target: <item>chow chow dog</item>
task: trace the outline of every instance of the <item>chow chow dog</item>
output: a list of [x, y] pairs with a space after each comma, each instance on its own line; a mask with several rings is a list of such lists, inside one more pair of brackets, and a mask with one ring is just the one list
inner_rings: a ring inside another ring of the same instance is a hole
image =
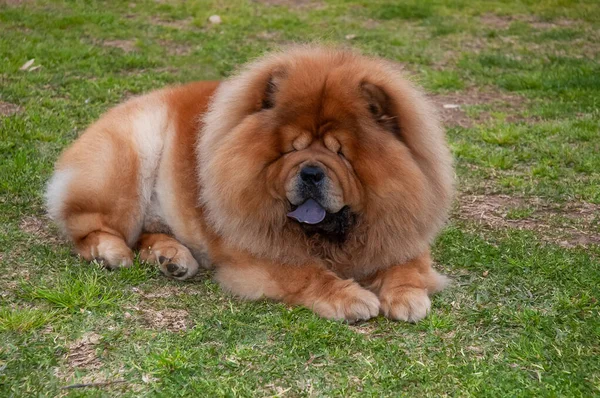
[[322, 317], [349, 321], [366, 320], [381, 313], [390, 319], [414, 322], [426, 316], [431, 306], [429, 295], [443, 288], [447, 279], [433, 270], [429, 247], [446, 220], [453, 195], [452, 159], [435, 111], [422, 93], [410, 83], [393, 63], [349, 50], [307, 45], [269, 54], [249, 64], [224, 82], [201, 81], [163, 89], [130, 100], [110, 110], [84, 132], [61, 156], [46, 190], [48, 212], [74, 244], [76, 252], [86, 260], [97, 260], [110, 269], [132, 266], [135, 249], [143, 261], [156, 263], [164, 274], [175, 279], [188, 279], [202, 267], [215, 267], [215, 278], [223, 289], [247, 300], [266, 298], [310, 308]]

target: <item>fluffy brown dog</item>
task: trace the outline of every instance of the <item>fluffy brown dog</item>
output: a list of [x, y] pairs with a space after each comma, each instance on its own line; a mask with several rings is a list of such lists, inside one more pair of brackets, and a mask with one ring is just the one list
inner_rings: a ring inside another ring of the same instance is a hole
[[224, 82], [199, 82], [157, 91], [129, 101], [113, 109], [92, 126], [61, 156], [47, 191], [48, 211], [73, 241], [77, 252], [87, 260], [97, 259], [110, 268], [132, 265], [134, 247], [140, 250], [141, 260], [157, 263], [164, 274], [180, 280], [194, 276], [200, 265], [216, 264], [216, 279], [224, 289], [247, 299], [269, 298], [308, 307], [324, 317], [351, 321], [373, 317], [380, 312], [393, 319], [416, 321], [424, 317], [430, 308], [429, 294], [442, 288], [446, 279], [432, 269], [428, 247], [445, 221], [454, 190], [451, 157], [435, 113], [421, 93], [405, 80], [391, 63], [343, 50], [306, 46], [270, 55], [253, 63], [236, 76]]

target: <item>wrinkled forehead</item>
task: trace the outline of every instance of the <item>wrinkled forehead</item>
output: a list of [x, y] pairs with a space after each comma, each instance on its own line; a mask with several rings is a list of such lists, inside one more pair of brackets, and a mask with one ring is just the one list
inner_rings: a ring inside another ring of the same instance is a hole
[[279, 117], [287, 122], [292, 122], [308, 130], [313, 129], [325, 123], [349, 124], [354, 122], [357, 112], [363, 101], [360, 95], [361, 74], [348, 65], [323, 65], [316, 63], [303, 63], [289, 69], [281, 80], [276, 102], [276, 109]]

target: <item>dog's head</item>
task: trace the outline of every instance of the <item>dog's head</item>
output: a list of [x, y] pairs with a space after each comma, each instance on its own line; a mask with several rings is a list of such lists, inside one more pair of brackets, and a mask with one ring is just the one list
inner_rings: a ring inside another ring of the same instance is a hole
[[451, 159], [442, 132], [430, 107], [422, 95], [405, 80], [394, 66], [385, 61], [366, 57], [347, 51], [313, 47], [300, 47], [268, 56], [254, 63], [220, 87], [205, 118], [198, 150], [202, 199], [211, 225], [226, 241], [256, 254], [279, 257], [287, 248], [289, 253], [310, 252], [310, 246], [334, 245], [342, 250], [369, 252], [369, 258], [405, 259], [418, 254], [438, 231], [446, 216], [452, 193]]

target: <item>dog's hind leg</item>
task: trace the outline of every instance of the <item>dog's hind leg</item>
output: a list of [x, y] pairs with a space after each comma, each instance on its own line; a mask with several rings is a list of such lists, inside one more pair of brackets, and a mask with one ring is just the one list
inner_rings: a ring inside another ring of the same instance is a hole
[[[143, 217], [138, 197], [137, 158], [132, 148], [127, 148], [124, 142], [109, 142], [105, 136], [93, 143], [97, 145], [93, 150], [87, 137], [82, 137], [63, 157], [50, 183], [46, 194], [49, 213], [74, 244], [76, 252], [88, 261], [97, 260], [110, 269], [133, 265], [133, 253], [131, 248], [139, 235]], [[122, 159], [119, 165], [118, 159]]]
[[115, 191], [108, 193], [103, 192], [109, 187], [98, 187], [97, 191], [81, 177], [75, 176], [69, 186], [62, 203], [60, 213], [53, 217], [59, 224], [68, 237], [73, 241], [76, 252], [88, 261], [96, 260], [111, 269], [132, 265], [133, 261], [132, 243], [139, 234], [140, 212], [134, 198], [128, 197], [127, 190], [121, 190], [119, 198], [114, 198], [117, 187], [112, 187]]
[[73, 242], [77, 253], [87, 260], [97, 259], [110, 268], [132, 265], [133, 259], [132, 248], [138, 240], [142, 230], [145, 215], [151, 199], [168, 123], [166, 106], [159, 95], [151, 95], [135, 99], [113, 109], [94, 124], [61, 156], [46, 193], [47, 206], [50, 215]]

